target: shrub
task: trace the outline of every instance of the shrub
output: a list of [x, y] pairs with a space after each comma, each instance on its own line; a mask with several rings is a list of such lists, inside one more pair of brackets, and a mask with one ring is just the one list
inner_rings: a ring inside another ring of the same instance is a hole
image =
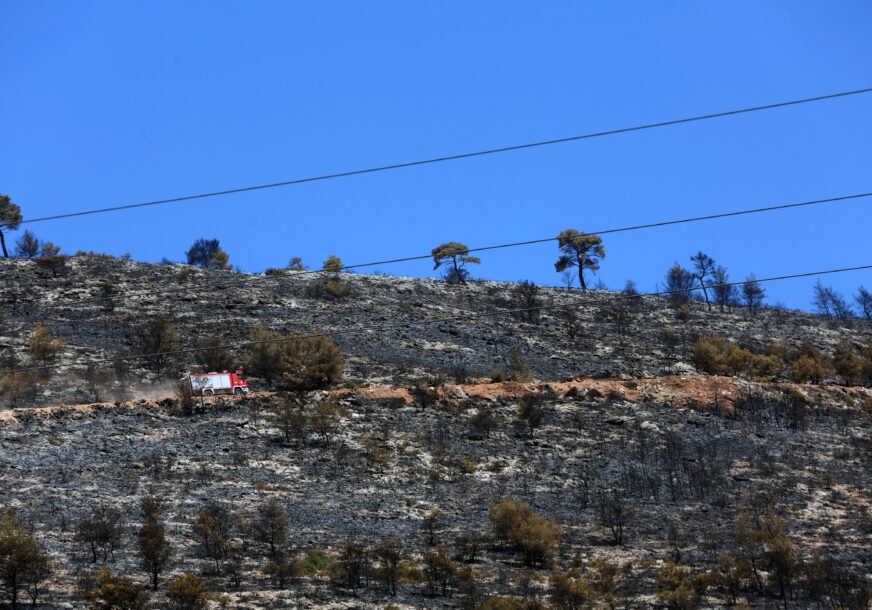
[[580, 610], [589, 606], [595, 598], [594, 592], [587, 581], [583, 578], [577, 577], [566, 572], [554, 571], [549, 580], [553, 605], [558, 610]]
[[191, 572], [186, 572], [173, 580], [168, 584], [166, 596], [175, 610], [199, 610], [206, 607], [207, 603], [207, 598], [205, 582]]
[[284, 553], [279, 553], [261, 569], [271, 580], [278, 589], [284, 589], [289, 580], [299, 575], [299, 565], [291, 556]]
[[506, 499], [492, 505], [488, 516], [497, 537], [501, 540], [510, 544], [523, 555], [526, 565], [546, 565], [559, 545], [562, 529], [556, 521], [545, 518], [535, 513], [529, 505], [521, 501]]
[[283, 386], [306, 390], [321, 388], [340, 380], [344, 371], [344, 360], [340, 348], [326, 336], [320, 335], [299, 338], [264, 329], [253, 329], [250, 333], [250, 345], [244, 360], [246, 369], [254, 375], [261, 377], [271, 384], [275, 381], [281, 381]]
[[114, 576], [109, 568], [104, 567], [99, 570], [95, 583], [84, 591], [84, 596], [92, 610], [140, 610], [145, 608], [148, 600], [146, 592], [129, 578], [121, 576]]
[[494, 413], [494, 409], [489, 405], [483, 404], [478, 406], [475, 413], [470, 418], [470, 424], [475, 431], [486, 438], [490, 438], [490, 434], [498, 425], [498, 421]]
[[545, 415], [544, 402], [544, 396], [541, 394], [529, 394], [519, 397], [517, 411], [518, 421], [527, 428], [529, 436], [532, 438], [536, 428], [542, 424]]
[[63, 342], [52, 337], [50, 329], [46, 326], [41, 324], [36, 324], [34, 333], [28, 342], [28, 350], [34, 362], [47, 366], [51, 364], [63, 347]]
[[841, 341], [836, 345], [833, 357], [833, 366], [837, 374], [843, 379], [845, 383], [850, 385], [859, 382], [862, 375], [863, 367], [863, 363], [861, 359], [856, 356], [854, 346], [848, 341]]
[[524, 383], [532, 380], [530, 364], [519, 349], [515, 348], [510, 351], [508, 358], [508, 365], [510, 377], [513, 381]]
[[330, 255], [328, 258], [323, 261], [322, 266], [322, 270], [329, 272], [336, 273], [340, 271], [344, 265], [340, 258], [334, 255]]
[[535, 283], [525, 280], [518, 283], [512, 290], [512, 298], [514, 308], [518, 309], [517, 315], [523, 321], [534, 324], [538, 322], [542, 310], [538, 309], [541, 305], [541, 301], [539, 297], [539, 288]]
[[698, 338], [692, 345], [694, 366], [699, 370], [716, 375], [745, 375], [760, 378], [773, 378], [780, 374], [782, 367], [782, 362], [778, 356], [772, 354], [766, 355], [753, 353], [749, 350], [740, 347], [719, 336]]
[[669, 608], [680, 610], [692, 610], [699, 607], [700, 597], [694, 587], [694, 583], [689, 575], [689, 569], [669, 560], [661, 569], [657, 581], [657, 598]]
[[342, 282], [335, 280], [329, 280], [325, 282], [323, 287], [325, 292], [332, 297], [337, 298], [343, 298], [349, 295], [351, 291], [349, 286]]
[[793, 363], [791, 368], [793, 379], [798, 383], [818, 383], [826, 377], [826, 370], [822, 358], [809, 354], [802, 354]]

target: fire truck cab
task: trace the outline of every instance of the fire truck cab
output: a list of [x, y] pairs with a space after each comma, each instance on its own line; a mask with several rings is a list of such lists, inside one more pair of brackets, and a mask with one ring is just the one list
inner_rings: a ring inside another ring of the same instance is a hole
[[181, 379], [182, 383], [189, 384], [192, 396], [208, 396], [218, 394], [241, 394], [249, 392], [248, 382], [241, 378], [242, 371], [238, 371], [232, 372], [213, 372], [198, 374], [189, 374]]

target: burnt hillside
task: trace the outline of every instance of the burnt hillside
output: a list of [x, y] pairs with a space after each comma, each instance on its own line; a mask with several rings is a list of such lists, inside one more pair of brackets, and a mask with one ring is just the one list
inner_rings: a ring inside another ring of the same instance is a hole
[[[346, 378], [357, 381], [386, 382], [409, 380], [425, 372], [482, 376], [506, 369], [509, 354], [516, 349], [530, 362], [534, 376], [545, 380], [574, 376], [649, 376], [694, 372], [688, 344], [697, 336], [722, 335], [752, 350], [762, 350], [767, 343], [783, 340], [789, 348], [808, 342], [828, 353], [843, 338], [861, 346], [872, 337], [869, 323], [837, 325], [807, 313], [765, 308], [752, 318], [743, 308], [726, 313], [693, 301], [687, 316], [676, 315], [665, 297], [627, 299], [622, 293], [541, 288], [531, 301], [520, 299], [513, 284], [479, 281], [454, 286], [438, 280], [355, 274], [339, 275], [342, 292], [336, 296], [324, 288], [325, 277], [317, 274], [280, 277], [203, 270], [184, 265], [147, 264], [94, 255], [63, 258], [56, 265], [37, 260], [2, 260], [0, 296], [5, 313], [0, 332], [0, 356], [9, 367], [33, 364], [25, 345], [38, 322], [65, 343], [55, 362], [61, 365], [29, 400], [36, 404], [87, 402], [94, 397], [78, 380], [95, 375], [83, 365], [87, 360], [148, 352], [139, 335], [144, 322], [161, 316], [178, 328], [180, 347], [198, 347], [210, 340], [232, 343], [245, 341], [254, 326], [302, 334], [325, 332], [340, 345], [347, 357]], [[158, 374], [140, 361], [131, 361], [128, 373], [139, 383], [159, 386], [185, 370], [197, 370], [196, 356], [186, 355]], [[571, 305], [575, 319], [567, 319], [564, 309], [546, 309], [529, 315], [493, 314], [499, 310], [531, 306]], [[108, 396], [124, 397], [119, 389], [132, 383], [115, 378], [110, 364], [99, 380]], [[358, 333], [339, 332], [374, 326], [381, 328]]]

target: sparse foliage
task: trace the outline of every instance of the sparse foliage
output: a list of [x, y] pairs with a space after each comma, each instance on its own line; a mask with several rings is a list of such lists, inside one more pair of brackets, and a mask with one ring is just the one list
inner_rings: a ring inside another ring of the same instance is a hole
[[702, 289], [705, 301], [709, 309], [711, 309], [711, 305], [708, 294], [707, 281], [712, 275], [716, 267], [714, 259], [700, 251], [698, 253], [690, 257], [694, 271], [694, 275], [699, 284], [700, 288]]
[[457, 242], [446, 242], [434, 248], [431, 252], [434, 262], [434, 270], [439, 268], [444, 265], [451, 265], [445, 275], [445, 279], [450, 283], [464, 284], [469, 277], [469, 272], [464, 268], [468, 264], [480, 264], [481, 260], [477, 257], [469, 255], [469, 248], [464, 244]]
[[585, 271], [596, 272], [599, 268], [599, 263], [605, 256], [605, 251], [600, 236], [588, 234], [572, 229], [567, 229], [558, 234], [558, 246], [561, 254], [555, 264], [555, 271], [560, 272], [576, 267], [580, 287], [586, 291]]
[[42, 582], [50, 575], [51, 565], [47, 556], [29, 530], [13, 511], [7, 510], [0, 513], [0, 586], [13, 609], [18, 608], [18, 603], [24, 592], [29, 592], [35, 605]]
[[[28, 350], [34, 362], [42, 366], [46, 367], [53, 363], [57, 355], [63, 349], [63, 342], [59, 339], [53, 338], [50, 329], [46, 326], [42, 324], [37, 324], [33, 334], [28, 342]], [[47, 375], [47, 369], [43, 370]]]
[[0, 247], [2, 247], [3, 256], [8, 258], [8, 253], [5, 240], [4, 230], [14, 231], [18, 229], [23, 219], [21, 212], [20, 206], [12, 202], [9, 196], [0, 194]]
[[22, 258], [34, 258], [40, 253], [40, 241], [31, 231], [27, 230], [16, 240], [16, 256]]
[[683, 305], [687, 305], [692, 299], [695, 282], [695, 276], [689, 271], [676, 262], [667, 272], [665, 280], [665, 289], [668, 298], [673, 307], [677, 308]]
[[765, 290], [756, 279], [753, 274], [747, 277], [741, 286], [742, 297], [745, 305], [748, 309], [749, 315], [754, 316], [762, 305], [765, 298]]

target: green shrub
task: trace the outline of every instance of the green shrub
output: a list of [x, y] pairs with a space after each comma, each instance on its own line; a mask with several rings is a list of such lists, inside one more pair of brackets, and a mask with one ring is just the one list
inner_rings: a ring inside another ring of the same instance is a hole
[[109, 568], [103, 567], [98, 572], [96, 582], [85, 590], [84, 596], [92, 610], [140, 610], [146, 607], [148, 599], [147, 595], [143, 588], [135, 584], [131, 579], [121, 576], [114, 576]]
[[526, 565], [546, 565], [559, 545], [562, 528], [556, 521], [545, 518], [535, 513], [529, 505], [522, 501], [506, 499], [492, 505], [488, 517], [496, 535], [499, 539], [512, 545], [523, 557]]
[[266, 329], [253, 329], [250, 333], [251, 344], [244, 359], [245, 369], [253, 375], [261, 377], [271, 384], [276, 381], [287, 387], [306, 390], [325, 387], [341, 379], [344, 372], [344, 360], [340, 348], [330, 339], [323, 335], [297, 338]]
[[207, 601], [205, 582], [191, 572], [187, 572], [182, 575], [174, 579], [168, 583], [166, 595], [172, 606], [177, 610], [199, 610], [206, 607]]

